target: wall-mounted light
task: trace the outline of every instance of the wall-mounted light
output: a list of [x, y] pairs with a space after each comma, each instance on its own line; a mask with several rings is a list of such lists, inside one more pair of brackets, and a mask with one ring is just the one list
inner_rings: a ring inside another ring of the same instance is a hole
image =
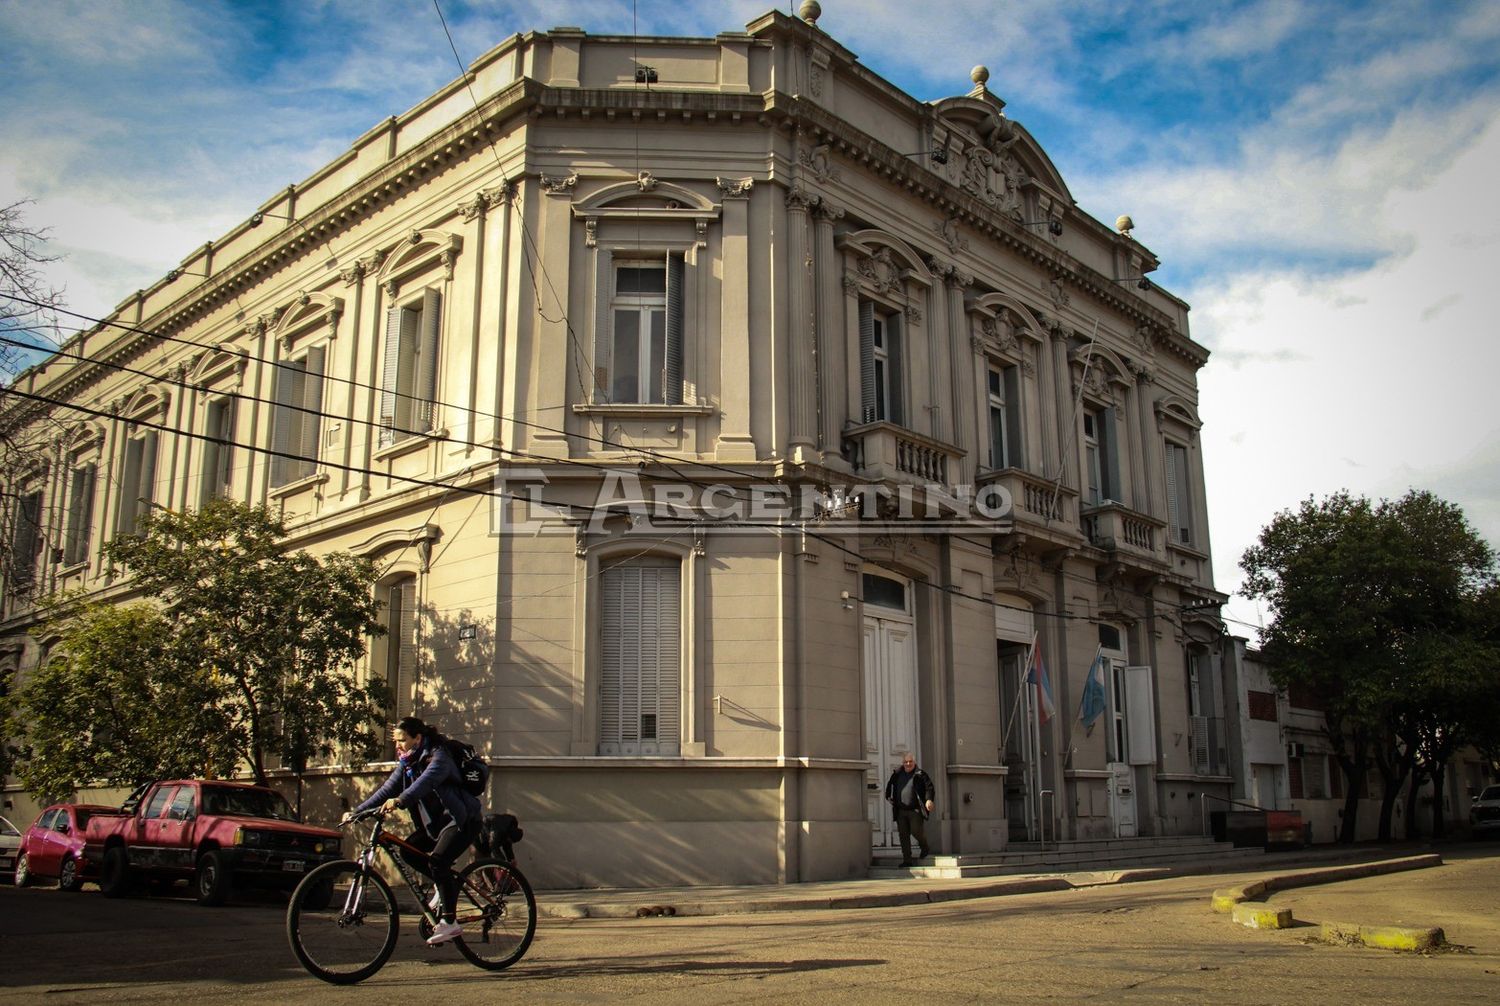
[[935, 164], [947, 164], [949, 159], [949, 155], [946, 148], [934, 148], [929, 150], [921, 150], [913, 152], [899, 154], [898, 156], [911, 157], [925, 155], [929, 155]]
[[641, 65], [636, 67], [634, 77], [637, 84], [654, 84], [658, 82], [658, 71], [653, 67]]
[[1137, 278], [1133, 277], [1113, 278], [1110, 281], [1118, 283], [1132, 283], [1139, 289], [1143, 291], [1151, 291], [1155, 286], [1145, 275]]
[[1060, 220], [1053, 218], [1049, 218], [1045, 220], [1031, 221], [1023, 221], [1021, 226], [1040, 226], [1045, 225], [1049, 233], [1055, 236], [1061, 236], [1063, 232], [1063, 226]]
[[165, 277], [167, 282], [173, 282], [184, 276], [193, 276], [203, 278], [209, 278], [209, 274], [189, 272], [179, 268], [174, 268], [167, 273]]
[[265, 211], [258, 211], [249, 218], [249, 226], [253, 228], [258, 227], [268, 217], [284, 220], [290, 222], [295, 222], [293, 217], [286, 215], [272, 213]]
[[846, 590], [841, 592], [840, 596], [842, 607], [846, 610], [853, 610], [854, 606], [854, 600], [852, 599], [849, 591]]

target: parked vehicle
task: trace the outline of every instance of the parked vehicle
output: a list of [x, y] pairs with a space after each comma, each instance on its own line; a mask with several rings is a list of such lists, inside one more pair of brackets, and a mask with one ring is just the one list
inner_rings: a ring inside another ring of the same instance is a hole
[[18, 853], [21, 841], [21, 835], [18, 829], [6, 818], [0, 816], [0, 874], [13, 873], [15, 868]]
[[87, 822], [96, 814], [111, 816], [121, 813], [110, 807], [85, 804], [56, 804], [46, 808], [22, 836], [14, 877], [15, 885], [21, 887], [38, 878], [55, 879], [60, 889], [71, 892], [79, 890], [92, 873], [84, 857], [84, 839]]
[[1476, 837], [1500, 832], [1500, 785], [1489, 785], [1472, 801], [1470, 815], [1471, 833]]
[[91, 818], [85, 833], [85, 855], [91, 864], [98, 864], [100, 890], [108, 897], [121, 897], [137, 889], [141, 882], [170, 883], [187, 878], [201, 904], [223, 904], [236, 886], [270, 887], [291, 892], [309, 870], [339, 857], [340, 833], [299, 823], [285, 799], [274, 790], [249, 784], [194, 780], [154, 782], [125, 803], [122, 816]]

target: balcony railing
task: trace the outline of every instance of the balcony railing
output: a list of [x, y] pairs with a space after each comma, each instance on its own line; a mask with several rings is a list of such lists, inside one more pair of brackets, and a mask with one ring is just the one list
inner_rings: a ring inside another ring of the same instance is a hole
[[1158, 564], [1164, 561], [1162, 550], [1162, 534], [1165, 528], [1165, 522], [1129, 509], [1120, 503], [1111, 501], [1081, 510], [1081, 522], [1086, 536], [1094, 546], [1113, 552], [1122, 557], [1132, 557]]
[[1012, 519], [1018, 526], [1025, 525], [1033, 528], [1054, 526], [1060, 529], [1074, 527], [1070, 516], [1076, 506], [1076, 491], [1052, 480], [1015, 468], [980, 472], [977, 480], [980, 485], [998, 485], [1004, 488], [1012, 500]]
[[963, 450], [887, 422], [882, 421], [851, 428], [844, 432], [845, 456], [858, 474], [867, 479], [915, 485], [937, 485], [949, 488], [958, 463], [965, 454]]

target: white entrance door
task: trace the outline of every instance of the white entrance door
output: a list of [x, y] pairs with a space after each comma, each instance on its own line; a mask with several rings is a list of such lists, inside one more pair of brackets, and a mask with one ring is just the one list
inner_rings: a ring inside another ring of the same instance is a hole
[[1132, 766], [1127, 763], [1113, 762], [1108, 765], [1111, 772], [1110, 790], [1111, 815], [1115, 828], [1115, 836], [1123, 838], [1137, 836], [1136, 809]]
[[1130, 744], [1130, 727], [1125, 663], [1122, 659], [1108, 658], [1109, 670], [1109, 691], [1111, 735], [1109, 739], [1110, 757], [1108, 768], [1111, 773], [1109, 784], [1110, 813], [1116, 837], [1135, 837], [1137, 833], [1136, 800], [1133, 769], [1128, 759]]
[[1252, 765], [1253, 790], [1250, 802], [1266, 810], [1280, 809], [1278, 803], [1278, 766], [1271, 764], [1257, 764]]
[[[870, 574], [866, 574], [866, 612], [863, 624], [863, 646], [865, 730], [867, 760], [867, 814], [871, 825], [873, 850], [899, 849], [899, 841], [889, 807], [884, 800], [884, 785], [904, 752], [918, 753], [918, 698], [914, 623], [906, 611], [871, 604]], [[901, 597], [909, 595], [902, 581]], [[895, 594], [886, 595], [894, 602]]]

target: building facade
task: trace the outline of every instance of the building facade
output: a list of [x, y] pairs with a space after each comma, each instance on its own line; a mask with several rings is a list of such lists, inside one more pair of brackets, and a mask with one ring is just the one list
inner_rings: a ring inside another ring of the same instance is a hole
[[[1056, 168], [975, 67], [963, 94], [926, 103], [897, 90], [822, 30], [776, 12], [713, 38], [621, 38], [566, 28], [512, 37], [474, 61], [467, 76], [359, 138], [344, 156], [276, 197], [17, 381], [2, 423], [35, 449], [9, 474], [12, 515], [0, 672], [17, 682], [44, 656], [31, 598], [70, 588], [125, 600], [132, 588], [99, 554], [146, 506], [191, 507], [217, 495], [278, 508], [293, 527], [289, 547], [373, 556], [389, 628], [358, 673], [384, 677], [408, 709], [475, 743], [494, 763], [491, 804], [520, 814], [540, 885], [784, 882], [858, 875], [896, 846], [880, 789], [902, 750], [914, 751], [941, 791], [930, 835], [943, 853], [981, 853], [1031, 839], [1200, 833], [1202, 793], [1230, 794], [1222, 678], [1223, 637], [1211, 569], [1195, 377], [1208, 355], [1188, 334], [1188, 306], [1147, 279], [1158, 262], [1121, 221], [1109, 228], [1077, 208]], [[331, 764], [305, 778], [311, 813], [332, 816], [378, 774]]]

